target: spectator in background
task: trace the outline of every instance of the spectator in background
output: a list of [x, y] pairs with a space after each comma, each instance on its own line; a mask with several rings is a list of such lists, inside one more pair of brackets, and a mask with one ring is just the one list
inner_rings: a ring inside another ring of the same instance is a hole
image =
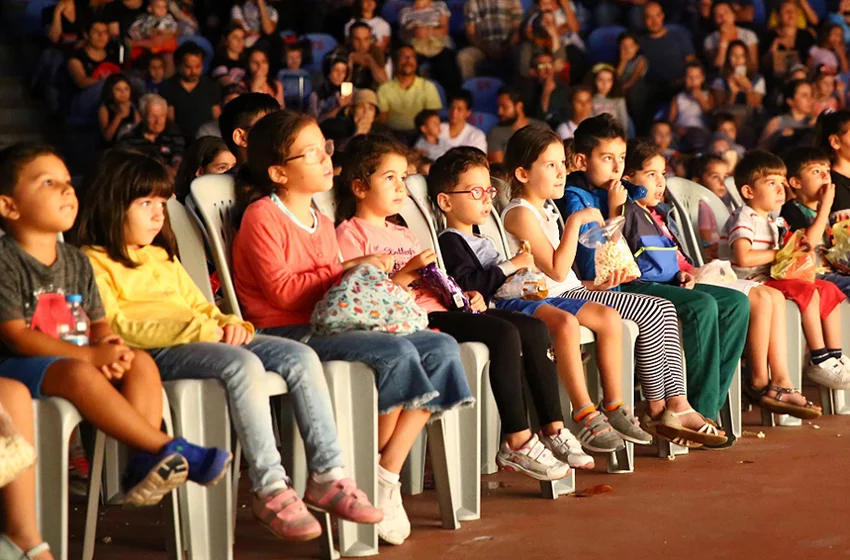
[[349, 68], [347, 58], [338, 51], [325, 58], [323, 65], [324, 69], [324, 78], [310, 95], [310, 112], [317, 121], [321, 122], [327, 119], [336, 117], [339, 113], [351, 104], [353, 91], [342, 96], [342, 84], [346, 82]]
[[483, 131], [467, 122], [471, 114], [472, 100], [472, 94], [468, 90], [463, 89], [453, 92], [448, 99], [448, 122], [440, 124], [440, 139], [451, 148], [461, 146], [468, 146], [475, 147], [487, 154], [487, 145], [486, 136]]
[[647, 57], [642, 52], [638, 37], [631, 33], [622, 33], [618, 38], [618, 57], [616, 71], [616, 76], [625, 94], [645, 77], [649, 65]]
[[735, 14], [732, 3], [726, 0], [717, 0], [711, 8], [715, 23], [718, 29], [706, 38], [703, 45], [706, 58], [716, 69], [722, 69], [727, 58], [727, 52], [733, 43], [743, 43], [748, 52], [748, 66], [750, 70], [757, 70], [758, 64], [758, 49], [759, 41], [757, 36], [753, 31], [736, 26]]
[[[647, 94], [641, 92], [639, 88], [630, 97], [633, 107], [640, 108], [636, 115], [640, 117], [642, 131], [647, 122], [646, 117], [651, 120], [654, 106], [668, 103], [683, 86], [688, 62], [695, 60], [694, 48], [690, 38], [687, 34], [671, 32], [665, 25], [665, 13], [658, 2], [647, 2], [644, 11], [644, 21], [648, 32], [639, 39], [641, 51], [647, 62], [645, 80], [651, 91], [651, 97], [647, 98]], [[651, 108], [646, 111], [647, 99]]]
[[[709, 152], [724, 158], [730, 164], [730, 172], [734, 169], [736, 162], [745, 155], [746, 150], [742, 144], [738, 143], [738, 119], [732, 114], [728, 112], [716, 112], [713, 119], [714, 123], [713, 127], [714, 135]], [[735, 153], [734, 159], [729, 154], [729, 152]]]
[[845, 108], [845, 91], [846, 87], [843, 81], [837, 78], [831, 68], [823, 67], [816, 72], [813, 83], [814, 95], [814, 104], [812, 114], [813, 118], [817, 118], [825, 110], [837, 110]]
[[561, 42], [553, 12], [535, 11], [522, 26], [523, 40], [519, 48], [518, 72], [520, 77], [525, 78], [529, 76], [534, 55], [538, 52], [546, 52], [552, 55], [555, 74], [560, 76], [566, 82], [571, 81], [570, 67], [568, 66], [565, 46]]
[[108, 24], [110, 37], [125, 39], [133, 23], [141, 16], [145, 15], [147, 10], [144, 0], [113, 0], [103, 7], [103, 18]]
[[236, 157], [236, 165], [232, 171], [247, 161], [248, 133], [256, 122], [269, 113], [279, 111], [280, 107], [272, 97], [266, 94], [248, 93], [237, 97], [224, 106], [219, 122], [221, 135], [231, 153]]
[[559, 43], [564, 49], [564, 54], [569, 65], [570, 83], [576, 83], [584, 77], [587, 67], [585, 45], [579, 33], [580, 25], [577, 15], [577, 8], [573, 0], [536, 0], [538, 11], [542, 13], [551, 12], [554, 17], [555, 28], [559, 36]]
[[168, 0], [149, 0], [148, 7], [148, 12], [138, 16], [131, 26], [127, 33], [127, 43], [130, 48], [130, 57], [132, 61], [138, 60], [145, 52], [162, 55], [165, 63], [166, 76], [174, 75], [173, 53], [177, 48], [177, 40], [179, 27], [177, 20], [168, 12]]
[[570, 96], [571, 118], [557, 127], [556, 131], [561, 138], [565, 140], [573, 138], [575, 130], [584, 120], [592, 116], [593, 108], [593, 94], [592, 89], [588, 86], [580, 85], [573, 88]]
[[74, 0], [60, 0], [55, 6], [48, 6], [42, 10], [42, 23], [46, 29], [46, 35], [50, 43], [64, 49], [71, 49], [82, 40], [84, 32], [82, 19]]
[[464, 10], [467, 37], [469, 45], [458, 53], [457, 61], [463, 80], [476, 76], [476, 66], [485, 61], [501, 64], [512, 64], [512, 48], [519, 43], [519, 28], [522, 21], [523, 11], [521, 0], [467, 0]]
[[796, 0], [783, 0], [779, 7], [779, 25], [774, 29], [768, 31], [763, 44], [770, 46], [762, 59], [762, 66], [764, 74], [774, 79], [781, 78], [796, 64], [805, 63], [808, 59], [810, 49], [816, 43], [810, 29], [805, 28], [801, 29], [797, 26], [798, 17], [800, 11]]
[[190, 185], [195, 178], [210, 174], [225, 174], [236, 165], [236, 158], [229, 150], [222, 138], [209, 136], [198, 138], [190, 145], [183, 158], [174, 180], [174, 193], [180, 203], [184, 203], [190, 192]]
[[450, 147], [447, 143], [440, 138], [440, 132], [441, 124], [439, 115], [436, 110], [425, 109], [417, 115], [414, 122], [419, 136], [413, 147], [421, 153], [432, 162], [442, 156]]
[[551, 126], [556, 126], [566, 120], [569, 112], [568, 100], [569, 88], [555, 73], [554, 66], [554, 59], [549, 52], [540, 52], [535, 55], [528, 79], [524, 80], [525, 84], [523, 92], [524, 105], [527, 113], [530, 117], [546, 122]]
[[749, 50], [743, 41], [734, 40], [725, 48], [726, 56], [722, 69], [721, 75], [716, 78], [711, 87], [716, 107], [738, 108], [740, 113], [749, 114], [760, 109], [766, 90], [765, 80], [753, 70], [749, 58]]
[[228, 85], [241, 83], [244, 78], [247, 68], [245, 57], [246, 33], [243, 27], [237, 23], [230, 23], [224, 32], [218, 48], [212, 61], [210, 75], [215, 80], [223, 87]]
[[[242, 83], [238, 84], [232, 84], [222, 88], [222, 107], [237, 97], [246, 93]], [[222, 135], [218, 119], [212, 119], [200, 127], [196, 134], [196, 138], [208, 136], [221, 137]]]
[[273, 35], [276, 31], [278, 20], [278, 12], [274, 7], [270, 6], [267, 0], [247, 0], [240, 5], [237, 4], [232, 7], [231, 14], [232, 23], [240, 25], [246, 32], [246, 37], [245, 41], [247, 46], [252, 47], [263, 35]]
[[827, 23], [818, 30], [817, 39], [817, 44], [809, 50], [808, 66], [812, 72], [823, 66], [827, 66], [837, 73], [847, 73], [850, 69], [848, 62], [847, 54], [843, 39], [843, 35], [839, 26]]
[[411, 134], [415, 131], [414, 120], [417, 114], [424, 109], [440, 110], [443, 108], [439, 93], [433, 83], [417, 76], [417, 58], [415, 50], [409, 46], [402, 46], [396, 51], [394, 59], [394, 79], [380, 86], [377, 92], [378, 101], [381, 113], [378, 118], [391, 129], [396, 132], [406, 134]]
[[200, 25], [194, 13], [194, 0], [168, 0], [169, 11], [179, 23], [179, 35], [185, 35], [189, 36], [198, 34]]
[[249, 51], [247, 59], [248, 65], [248, 70], [243, 82], [248, 91], [256, 93], [265, 93], [271, 95], [283, 108], [284, 104], [284, 92], [282, 83], [270, 74], [270, 64], [268, 55], [265, 50], [259, 47], [254, 47]]
[[167, 80], [162, 95], [167, 101], [169, 122], [176, 124], [179, 131], [186, 139], [194, 138], [199, 127], [209, 120], [218, 118], [220, 114], [221, 87], [216, 82], [203, 74], [203, 63], [204, 51], [193, 42], [185, 42], [175, 53], [175, 61], [178, 67], [178, 74]]
[[535, 119], [531, 119], [526, 116], [523, 100], [516, 89], [505, 86], [498, 91], [498, 116], [500, 120], [500, 124], [492, 129], [487, 137], [488, 151], [488, 159], [494, 163], [502, 163], [504, 159], [504, 154], [508, 141], [514, 132], [530, 124], [534, 124], [547, 127], [546, 123]]
[[391, 133], [390, 129], [378, 121], [377, 117], [380, 111], [377, 96], [374, 91], [366, 89], [359, 89], [354, 92], [351, 105], [333, 118], [324, 121], [319, 125], [326, 138], [336, 142], [339, 150], [344, 151], [345, 143], [354, 136], [372, 133]]
[[131, 132], [122, 139], [121, 144], [141, 150], [161, 158], [173, 178], [181, 162], [185, 144], [184, 138], [179, 134], [167, 130], [169, 106], [165, 99], [157, 94], [145, 94], [140, 100], [140, 109], [142, 120]]
[[351, 37], [351, 29], [354, 24], [358, 22], [365, 23], [369, 28], [375, 44], [382, 52], [386, 53], [389, 49], [392, 32], [388, 22], [378, 15], [378, 4], [377, 0], [355, 0], [352, 5], [352, 17], [345, 25], [344, 32], [346, 36]]
[[449, 32], [450, 11], [444, 1], [416, 0], [413, 5], [404, 7], [400, 12], [399, 25], [402, 39], [413, 47], [418, 56], [420, 63], [427, 63], [430, 67], [430, 76], [450, 91], [460, 86], [460, 78], [456, 58]]
[[689, 128], [706, 129], [706, 117], [714, 108], [714, 98], [705, 87], [705, 70], [699, 62], [694, 61], [687, 64], [684, 90], [675, 96], [670, 107], [669, 120], [678, 136], [683, 137]]
[[304, 58], [304, 52], [306, 47], [300, 40], [285, 44], [284, 53], [284, 65], [286, 71], [297, 72], [303, 71], [302, 69]]
[[348, 38], [348, 43], [339, 46], [330, 57], [347, 59], [349, 68], [348, 73], [355, 88], [376, 90], [379, 85], [389, 80], [385, 69], [386, 61], [382, 49], [374, 44], [374, 39], [369, 25], [364, 22], [357, 22], [349, 27]]
[[813, 89], [810, 82], [803, 80], [796, 80], [785, 85], [783, 93], [786, 108], [783, 113], [770, 119], [762, 132], [758, 147], [777, 153], [781, 153], [785, 150], [796, 145], [801, 145], [804, 137], [808, 136], [814, 124], [813, 110], [814, 106]]
[[[808, 0], [794, 0], [799, 7], [796, 19], [796, 24], [799, 29], [805, 29], [808, 27], [817, 27], [820, 22], [818, 15], [811, 6]], [[768, 28], [774, 28], [780, 26], [781, 16], [778, 9], [774, 8], [770, 13], [768, 19]]]
[[629, 119], [625, 99], [616, 80], [616, 72], [613, 66], [602, 63], [594, 66], [592, 70], [591, 86], [593, 91], [593, 117], [607, 112], [615, 118], [625, 130], [629, 130]]
[[840, 0], [837, 7], [837, 12], [830, 13], [828, 17], [828, 21], [833, 24], [838, 25], [842, 29], [844, 44], [850, 44], [850, 0]]
[[98, 110], [98, 120], [102, 138], [107, 146], [112, 145], [133, 129], [141, 120], [140, 114], [132, 102], [132, 87], [127, 77], [122, 74], [113, 74], [106, 79], [101, 94], [101, 104]]
[[69, 74], [73, 83], [80, 91], [102, 83], [109, 75], [121, 72], [118, 57], [106, 50], [109, 40], [109, 31], [105, 21], [94, 19], [89, 22], [85, 35], [83, 47], [73, 52], [69, 57], [67, 65]]
[[165, 81], [165, 62], [162, 56], [158, 55], [151, 55], [148, 60], [146, 77], [145, 78], [145, 93], [154, 93], [161, 94]]

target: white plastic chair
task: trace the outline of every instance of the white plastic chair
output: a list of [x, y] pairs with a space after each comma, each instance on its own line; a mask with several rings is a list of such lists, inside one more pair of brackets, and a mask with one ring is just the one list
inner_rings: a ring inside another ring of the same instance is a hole
[[[355, 479], [372, 503], [377, 503], [377, 391], [372, 370], [361, 364], [335, 361], [322, 363], [338, 429], [338, 438], [348, 473]], [[207, 175], [192, 181], [191, 190], [213, 257], [224, 294], [225, 305], [235, 314], [242, 317], [230, 271], [230, 248], [235, 232], [232, 223], [232, 212], [235, 200], [234, 182], [231, 177], [223, 175]], [[376, 526], [339, 521], [339, 553], [334, 549], [329, 517], [325, 515], [323, 543], [326, 555], [365, 556], [377, 554], [378, 544]], [[302, 492], [307, 481], [305, 471], [303, 482], [294, 484], [297, 491]], [[277, 374], [270, 373], [267, 375], [283, 381]]]
[[[623, 321], [624, 327], [622, 375], [623, 399], [626, 406], [634, 408], [634, 346], [638, 333], [637, 325], [630, 321]], [[496, 472], [495, 453], [498, 449], [500, 437], [500, 430], [498, 420], [498, 413], [494, 411], [496, 405], [491, 396], [485, 403], [485, 440], [482, 444], [482, 454], [488, 454], [481, 459], [485, 462], [485, 474]], [[492, 241], [503, 258], [509, 258], [510, 254], [506, 231], [499, 217], [495, 212], [491, 212], [489, 219], [479, 227], [479, 233]], [[634, 445], [628, 441], [622, 451], [608, 453], [608, 473], [628, 473], [634, 471]], [[598, 375], [591, 375], [589, 379], [589, 389], [594, 397], [601, 395], [601, 385]], [[595, 343], [595, 335], [589, 328], [581, 327], [581, 345]], [[560, 385], [560, 398], [562, 409], [565, 413], [571, 412], [571, 404], [563, 385]], [[594, 358], [587, 363], [587, 372], [597, 372]], [[549, 488], [540, 483], [545, 495], [549, 495]], [[557, 491], [553, 497], [557, 497]]]
[[729, 176], [724, 180], [724, 184], [726, 187], [728, 192], [733, 200], [736, 208], [745, 205], [739, 191], [736, 186], [735, 181], [733, 176]]

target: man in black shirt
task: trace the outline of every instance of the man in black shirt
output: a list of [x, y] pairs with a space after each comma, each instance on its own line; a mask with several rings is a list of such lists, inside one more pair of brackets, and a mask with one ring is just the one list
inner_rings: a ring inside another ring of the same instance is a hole
[[185, 144], [183, 137], [167, 130], [167, 116], [168, 106], [164, 98], [156, 94], [145, 94], [140, 101], [140, 111], [143, 119], [128, 135], [122, 138], [121, 145], [133, 147], [161, 158], [173, 176], [176, 172], [181, 162]]
[[104, 19], [109, 23], [109, 32], [111, 37], [125, 37], [129, 29], [135, 20], [141, 15], [147, 14], [146, 3], [144, 0], [113, 0], [104, 7], [103, 12]]
[[218, 119], [221, 113], [220, 103], [221, 97], [221, 89], [218, 83], [203, 74], [203, 63], [204, 51], [193, 42], [186, 42], [177, 49], [174, 56], [178, 74], [167, 80], [161, 92], [168, 103], [168, 120], [177, 126], [180, 133], [187, 139], [194, 138], [199, 127], [211, 120]]

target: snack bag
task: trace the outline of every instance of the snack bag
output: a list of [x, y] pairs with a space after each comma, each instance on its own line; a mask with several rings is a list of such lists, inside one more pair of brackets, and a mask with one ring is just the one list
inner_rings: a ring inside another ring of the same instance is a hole
[[846, 274], [850, 274], [850, 219], [845, 219], [835, 224], [832, 229], [834, 238], [833, 245], [824, 255], [826, 260], [839, 272]]
[[619, 216], [608, 221], [604, 227], [594, 223], [586, 232], [579, 237], [579, 242], [585, 247], [596, 250], [595, 257], [595, 267], [596, 277], [593, 283], [598, 286], [608, 281], [612, 273], [618, 270], [625, 270], [629, 276], [637, 278], [641, 276], [640, 270], [626, 242], [621, 233], [625, 221], [625, 217]]
[[472, 311], [469, 300], [463, 291], [453, 279], [437, 267], [436, 263], [432, 263], [427, 266], [419, 270], [421, 277], [418, 283], [422, 286], [432, 289], [438, 296], [443, 304], [449, 309], [457, 309], [465, 312], [472, 313]]
[[808, 245], [803, 234], [796, 230], [788, 239], [785, 244], [779, 251], [771, 268], [771, 277], [778, 280], [801, 280], [814, 283], [817, 267], [815, 260], [815, 254]]
[[732, 268], [730, 261], [724, 260], [719, 260], [715, 259], [694, 271], [694, 278], [697, 283], [719, 285], [731, 283], [737, 280], [737, 276]]
[[[514, 299], [541, 300], [548, 297], [548, 289], [545, 276], [532, 268], [525, 268], [520, 270], [505, 281], [494, 296], [498, 299]], [[526, 240], [522, 240], [518, 254], [525, 253], [531, 253], [530, 243]]]

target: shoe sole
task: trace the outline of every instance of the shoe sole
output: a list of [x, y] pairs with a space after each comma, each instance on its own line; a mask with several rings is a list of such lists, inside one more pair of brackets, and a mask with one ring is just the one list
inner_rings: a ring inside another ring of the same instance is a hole
[[333, 511], [331, 511], [321, 506], [310, 503], [304, 500], [306, 507], [310, 510], [317, 513], [330, 515], [346, 521], [361, 524], [374, 525], [383, 521], [383, 515], [378, 519], [374, 521], [366, 520], [358, 520], [347, 517]]
[[269, 525], [263, 522], [260, 518], [255, 515], [255, 518], [263, 528], [277, 538], [287, 542], [305, 542], [319, 538], [324, 533], [320, 526], [318, 533], [310, 533], [303, 535], [292, 536], [286, 535], [282, 535], [277, 532]]
[[832, 390], [846, 390], [850, 389], [850, 383], [840, 384], [836, 384], [830, 383], [828, 379], [818, 379], [819, 375], [813, 375], [807, 371], [806, 376], [812, 381], [817, 384]]
[[399, 546], [403, 544], [406, 539], [391, 539], [386, 536], [378, 529], [378, 535], [380, 539], [387, 543], [395, 546]]
[[132, 488], [125, 493], [124, 504], [136, 507], [152, 506], [158, 504], [164, 496], [185, 482], [188, 477], [189, 467], [185, 458], [178, 453], [173, 453], [163, 459], [153, 467], [143, 479]]
[[622, 445], [615, 448], [600, 448], [584, 442], [580, 442], [583, 448], [590, 451], [600, 453], [610, 453], [618, 451], [624, 447]]
[[617, 432], [620, 437], [624, 440], [632, 443], [636, 445], [651, 445], [653, 442], [651, 438], [649, 441], [641, 440], [636, 438], [620, 432]]
[[512, 472], [519, 472], [539, 481], [553, 481], [560, 480], [568, 476], [570, 472], [569, 468], [564, 475], [559, 477], [549, 477], [527, 469], [518, 464], [501, 459], [497, 457], [496, 461], [498, 466], [507, 471]]
[[232, 453], [228, 453], [228, 458], [225, 463], [223, 467], [216, 477], [210, 481], [206, 482], [195, 482], [198, 484], [205, 487], [208, 487], [216, 485], [219, 482], [228, 474], [228, 468], [231, 464], [233, 459]]

